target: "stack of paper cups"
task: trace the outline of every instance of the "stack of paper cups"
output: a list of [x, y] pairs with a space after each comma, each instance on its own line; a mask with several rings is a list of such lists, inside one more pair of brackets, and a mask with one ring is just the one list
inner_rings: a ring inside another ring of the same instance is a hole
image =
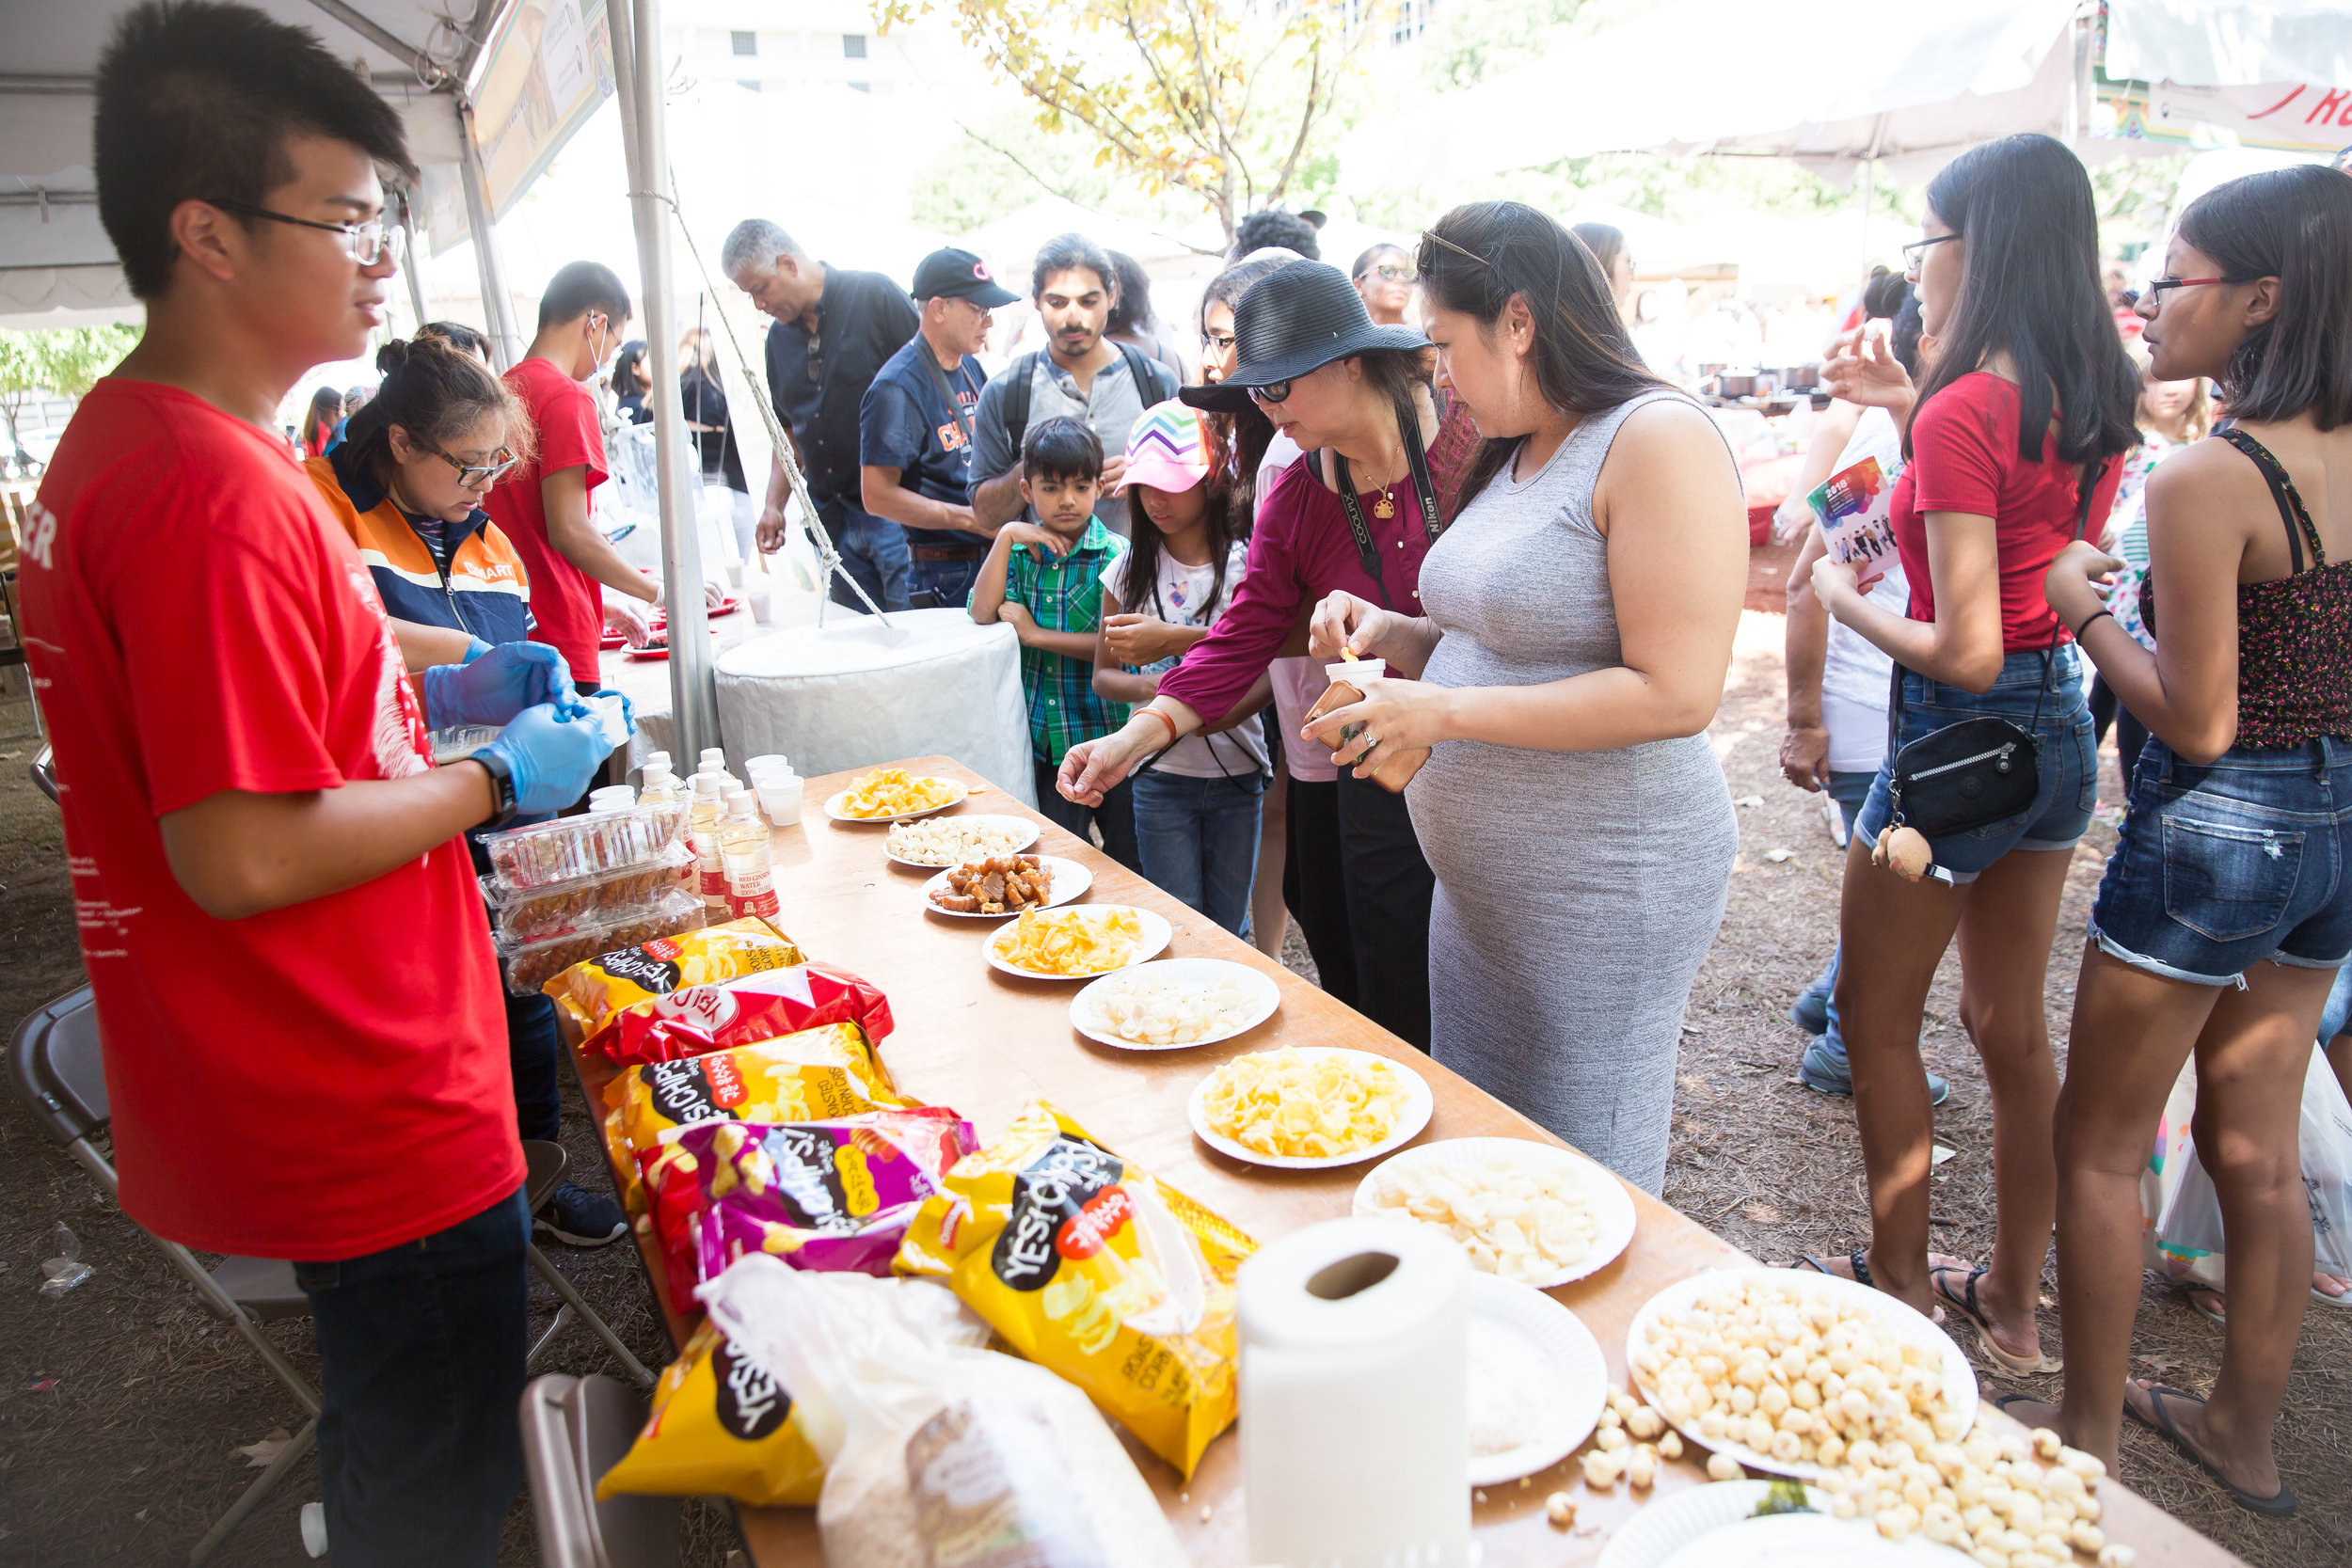
[[1462, 1568], [1470, 1561], [1467, 1366], [1470, 1266], [1460, 1247], [1440, 1231], [1375, 1219], [1347, 1218], [1311, 1227], [1265, 1246], [1242, 1265], [1239, 1276], [1241, 1449], [1250, 1561], [1306, 1568]]
[[745, 766], [750, 784], [757, 794], [762, 810], [776, 828], [799, 822], [803, 800], [804, 782], [792, 769], [787, 758], [779, 753], [751, 758]]

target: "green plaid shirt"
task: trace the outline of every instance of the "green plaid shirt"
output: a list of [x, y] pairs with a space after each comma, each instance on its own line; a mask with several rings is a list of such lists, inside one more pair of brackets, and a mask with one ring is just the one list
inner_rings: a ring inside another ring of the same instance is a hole
[[[1123, 546], [1099, 520], [1090, 518], [1086, 531], [1067, 555], [1040, 562], [1032, 546], [1015, 546], [1009, 556], [1004, 600], [1023, 605], [1041, 630], [1091, 634], [1100, 628], [1102, 614], [1100, 573]], [[1072, 746], [1110, 734], [1127, 721], [1128, 705], [1106, 702], [1092, 690], [1092, 663], [1025, 646], [1021, 649], [1022, 678], [1029, 714], [1033, 751], [1039, 761], [1057, 768]]]

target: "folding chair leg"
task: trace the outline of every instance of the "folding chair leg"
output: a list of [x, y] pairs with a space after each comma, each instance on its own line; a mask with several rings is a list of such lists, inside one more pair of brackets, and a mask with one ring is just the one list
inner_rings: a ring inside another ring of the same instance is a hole
[[563, 1303], [549, 1325], [535, 1343], [532, 1346], [527, 1355], [526, 1370], [535, 1363], [547, 1347], [574, 1318], [574, 1311], [568, 1303]]
[[315, 1417], [297, 1433], [190, 1552], [188, 1562], [200, 1565], [313, 1448], [316, 1436]]
[[599, 1338], [620, 1361], [631, 1379], [640, 1388], [650, 1388], [656, 1381], [654, 1374], [644, 1366], [612, 1329], [533, 1243], [528, 1247], [530, 1259], [533, 1267], [585, 1325]]

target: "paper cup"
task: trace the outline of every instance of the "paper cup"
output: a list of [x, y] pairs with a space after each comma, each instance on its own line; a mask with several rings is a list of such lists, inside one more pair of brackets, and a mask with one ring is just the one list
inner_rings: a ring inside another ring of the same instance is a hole
[[800, 821], [804, 796], [804, 781], [798, 776], [758, 785], [757, 795], [763, 811], [775, 827], [793, 825]]
[[791, 768], [787, 758], [782, 753], [770, 753], [749, 758], [744, 765], [745, 777], [755, 780], [765, 773], [791, 773]]
[[1329, 679], [1335, 682], [1343, 681], [1359, 685], [1362, 680], [1385, 677], [1386, 669], [1385, 658], [1372, 657], [1359, 660], [1343, 660], [1328, 662], [1325, 667]]

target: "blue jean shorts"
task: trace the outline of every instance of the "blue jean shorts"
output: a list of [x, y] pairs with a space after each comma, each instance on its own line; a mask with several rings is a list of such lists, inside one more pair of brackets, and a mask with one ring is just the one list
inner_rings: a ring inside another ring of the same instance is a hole
[[[1930, 839], [1934, 865], [1959, 883], [1969, 882], [2011, 850], [2070, 850], [2088, 829], [2096, 797], [2097, 757], [2093, 721], [2085, 704], [2079, 656], [2071, 643], [2050, 655], [2049, 689], [2043, 696], [2044, 655], [2038, 651], [2010, 653], [1994, 686], [1981, 695], [1904, 670], [1902, 723], [1896, 749], [1962, 721], [1988, 716], [2008, 720], [2035, 734], [2040, 786], [2033, 803], [2024, 812], [1972, 831]], [[1872, 848], [1892, 816], [1890, 757], [1882, 765], [1853, 829], [1853, 838]]]
[[2091, 933], [2108, 955], [2149, 973], [2206, 986], [2243, 984], [2243, 971], [2261, 960], [2309, 968], [2337, 968], [2352, 954], [2352, 882], [2344, 873], [2352, 848], [2352, 742], [2326, 737], [2288, 751], [2233, 749], [2209, 767], [2185, 763], [2153, 736], [2141, 753], [2120, 841], [2105, 873], [2092, 912]]

